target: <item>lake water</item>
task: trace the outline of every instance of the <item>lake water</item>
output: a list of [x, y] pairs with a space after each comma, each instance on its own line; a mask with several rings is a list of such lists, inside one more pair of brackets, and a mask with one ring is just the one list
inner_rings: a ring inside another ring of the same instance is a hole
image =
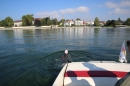
[[[62, 67], [61, 66], [61, 57], [63, 54], [65, 49], [68, 49], [72, 59], [72, 61], [89, 61], [93, 60], [112, 61], [117, 61], [118, 63], [118, 59], [121, 47], [124, 40], [126, 40], [130, 39], [130, 28], [72, 28], [50, 29], [42, 29], [38, 28], [40, 29], [29, 29], [25, 30], [25, 29], [4, 30], [0, 30], [0, 86], [51, 86], [53, 83], [58, 74]], [[128, 62], [130, 62], [130, 59], [128, 59]]]

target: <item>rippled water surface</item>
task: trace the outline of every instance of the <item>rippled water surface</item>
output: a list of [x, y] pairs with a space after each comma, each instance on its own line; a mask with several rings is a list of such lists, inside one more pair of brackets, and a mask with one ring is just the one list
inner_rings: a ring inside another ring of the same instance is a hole
[[[61, 57], [63, 54], [65, 49], [68, 49], [72, 59], [72, 61], [88, 61], [93, 60], [114, 61], [118, 61], [118, 58], [122, 44], [124, 40], [130, 39], [130, 28], [70, 28], [65, 28], [63, 29], [29, 29], [25, 30], [25, 29], [4, 30], [0, 30], [0, 86], [51, 86], [53, 83], [58, 74], [62, 67]], [[128, 59], [128, 62], [130, 62], [130, 59]]]

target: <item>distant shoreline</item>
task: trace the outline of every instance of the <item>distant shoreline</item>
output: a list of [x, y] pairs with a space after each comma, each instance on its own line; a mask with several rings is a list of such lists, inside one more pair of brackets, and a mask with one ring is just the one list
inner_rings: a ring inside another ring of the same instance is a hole
[[19, 29], [48, 29], [52, 27], [50, 26], [43, 26], [39, 27], [31, 26], [22, 26], [20, 27], [0, 27], [0, 30], [6, 30]]
[[[37, 27], [33, 26], [22, 26], [20, 27], [0, 27], [0, 30], [6, 30], [19, 29], [54, 29], [58, 28], [56, 29], [61, 28], [114, 28], [112, 27], [101, 27], [87, 26], [81, 26], [67, 27], [58, 27], [44, 26]], [[130, 26], [126, 26], [128, 27], [118, 27], [121, 28], [130, 28]]]

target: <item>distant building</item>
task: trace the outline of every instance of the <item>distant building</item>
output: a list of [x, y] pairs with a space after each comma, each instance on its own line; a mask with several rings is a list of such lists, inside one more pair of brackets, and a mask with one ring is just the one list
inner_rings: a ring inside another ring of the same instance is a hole
[[14, 22], [14, 26], [22, 26], [22, 20], [17, 20], [15, 21]]
[[64, 22], [64, 26], [72, 26], [73, 23], [74, 25], [74, 21], [72, 20], [67, 20]]
[[75, 20], [75, 25], [78, 26], [83, 26], [84, 25], [84, 21], [79, 20]]
[[42, 20], [42, 18], [34, 18], [34, 22], [36, 20]]
[[67, 19], [64, 23], [64, 26], [69, 26], [69, 21]]
[[94, 21], [88, 20], [90, 21], [86, 21], [86, 24], [92, 26], [94, 25]]
[[100, 26], [104, 26], [106, 22], [104, 21], [100, 21]]
[[124, 23], [124, 21], [121, 21], [115, 20], [116, 24], [119, 25], [123, 25]]
[[71, 25], [74, 24], [74, 21], [72, 20], [69, 21], [69, 26], [73, 26]]
[[[22, 20], [17, 20], [15, 21], [14, 22], [14, 26], [22, 26]], [[35, 19], [31, 22], [34, 24], [35, 20], [41, 20], [43, 18], [33, 18]]]
[[84, 27], [85, 25], [86, 27], [87, 21], [84, 20], [83, 23]]
[[42, 18], [33, 18], [35, 19], [31, 22], [34, 24], [35, 20], [40, 20], [41, 22]]
[[76, 21], [71, 20], [67, 20], [64, 22], [64, 26], [70, 26], [74, 25], [77, 26], [86, 26], [86, 21], [80, 20], [74, 20]]

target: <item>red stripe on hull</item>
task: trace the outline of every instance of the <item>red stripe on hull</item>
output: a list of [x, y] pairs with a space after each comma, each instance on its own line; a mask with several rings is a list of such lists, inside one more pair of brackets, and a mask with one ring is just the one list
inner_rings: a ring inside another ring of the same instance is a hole
[[65, 73], [65, 77], [117, 77], [121, 78], [125, 76], [128, 72], [116, 71], [68, 71]]

